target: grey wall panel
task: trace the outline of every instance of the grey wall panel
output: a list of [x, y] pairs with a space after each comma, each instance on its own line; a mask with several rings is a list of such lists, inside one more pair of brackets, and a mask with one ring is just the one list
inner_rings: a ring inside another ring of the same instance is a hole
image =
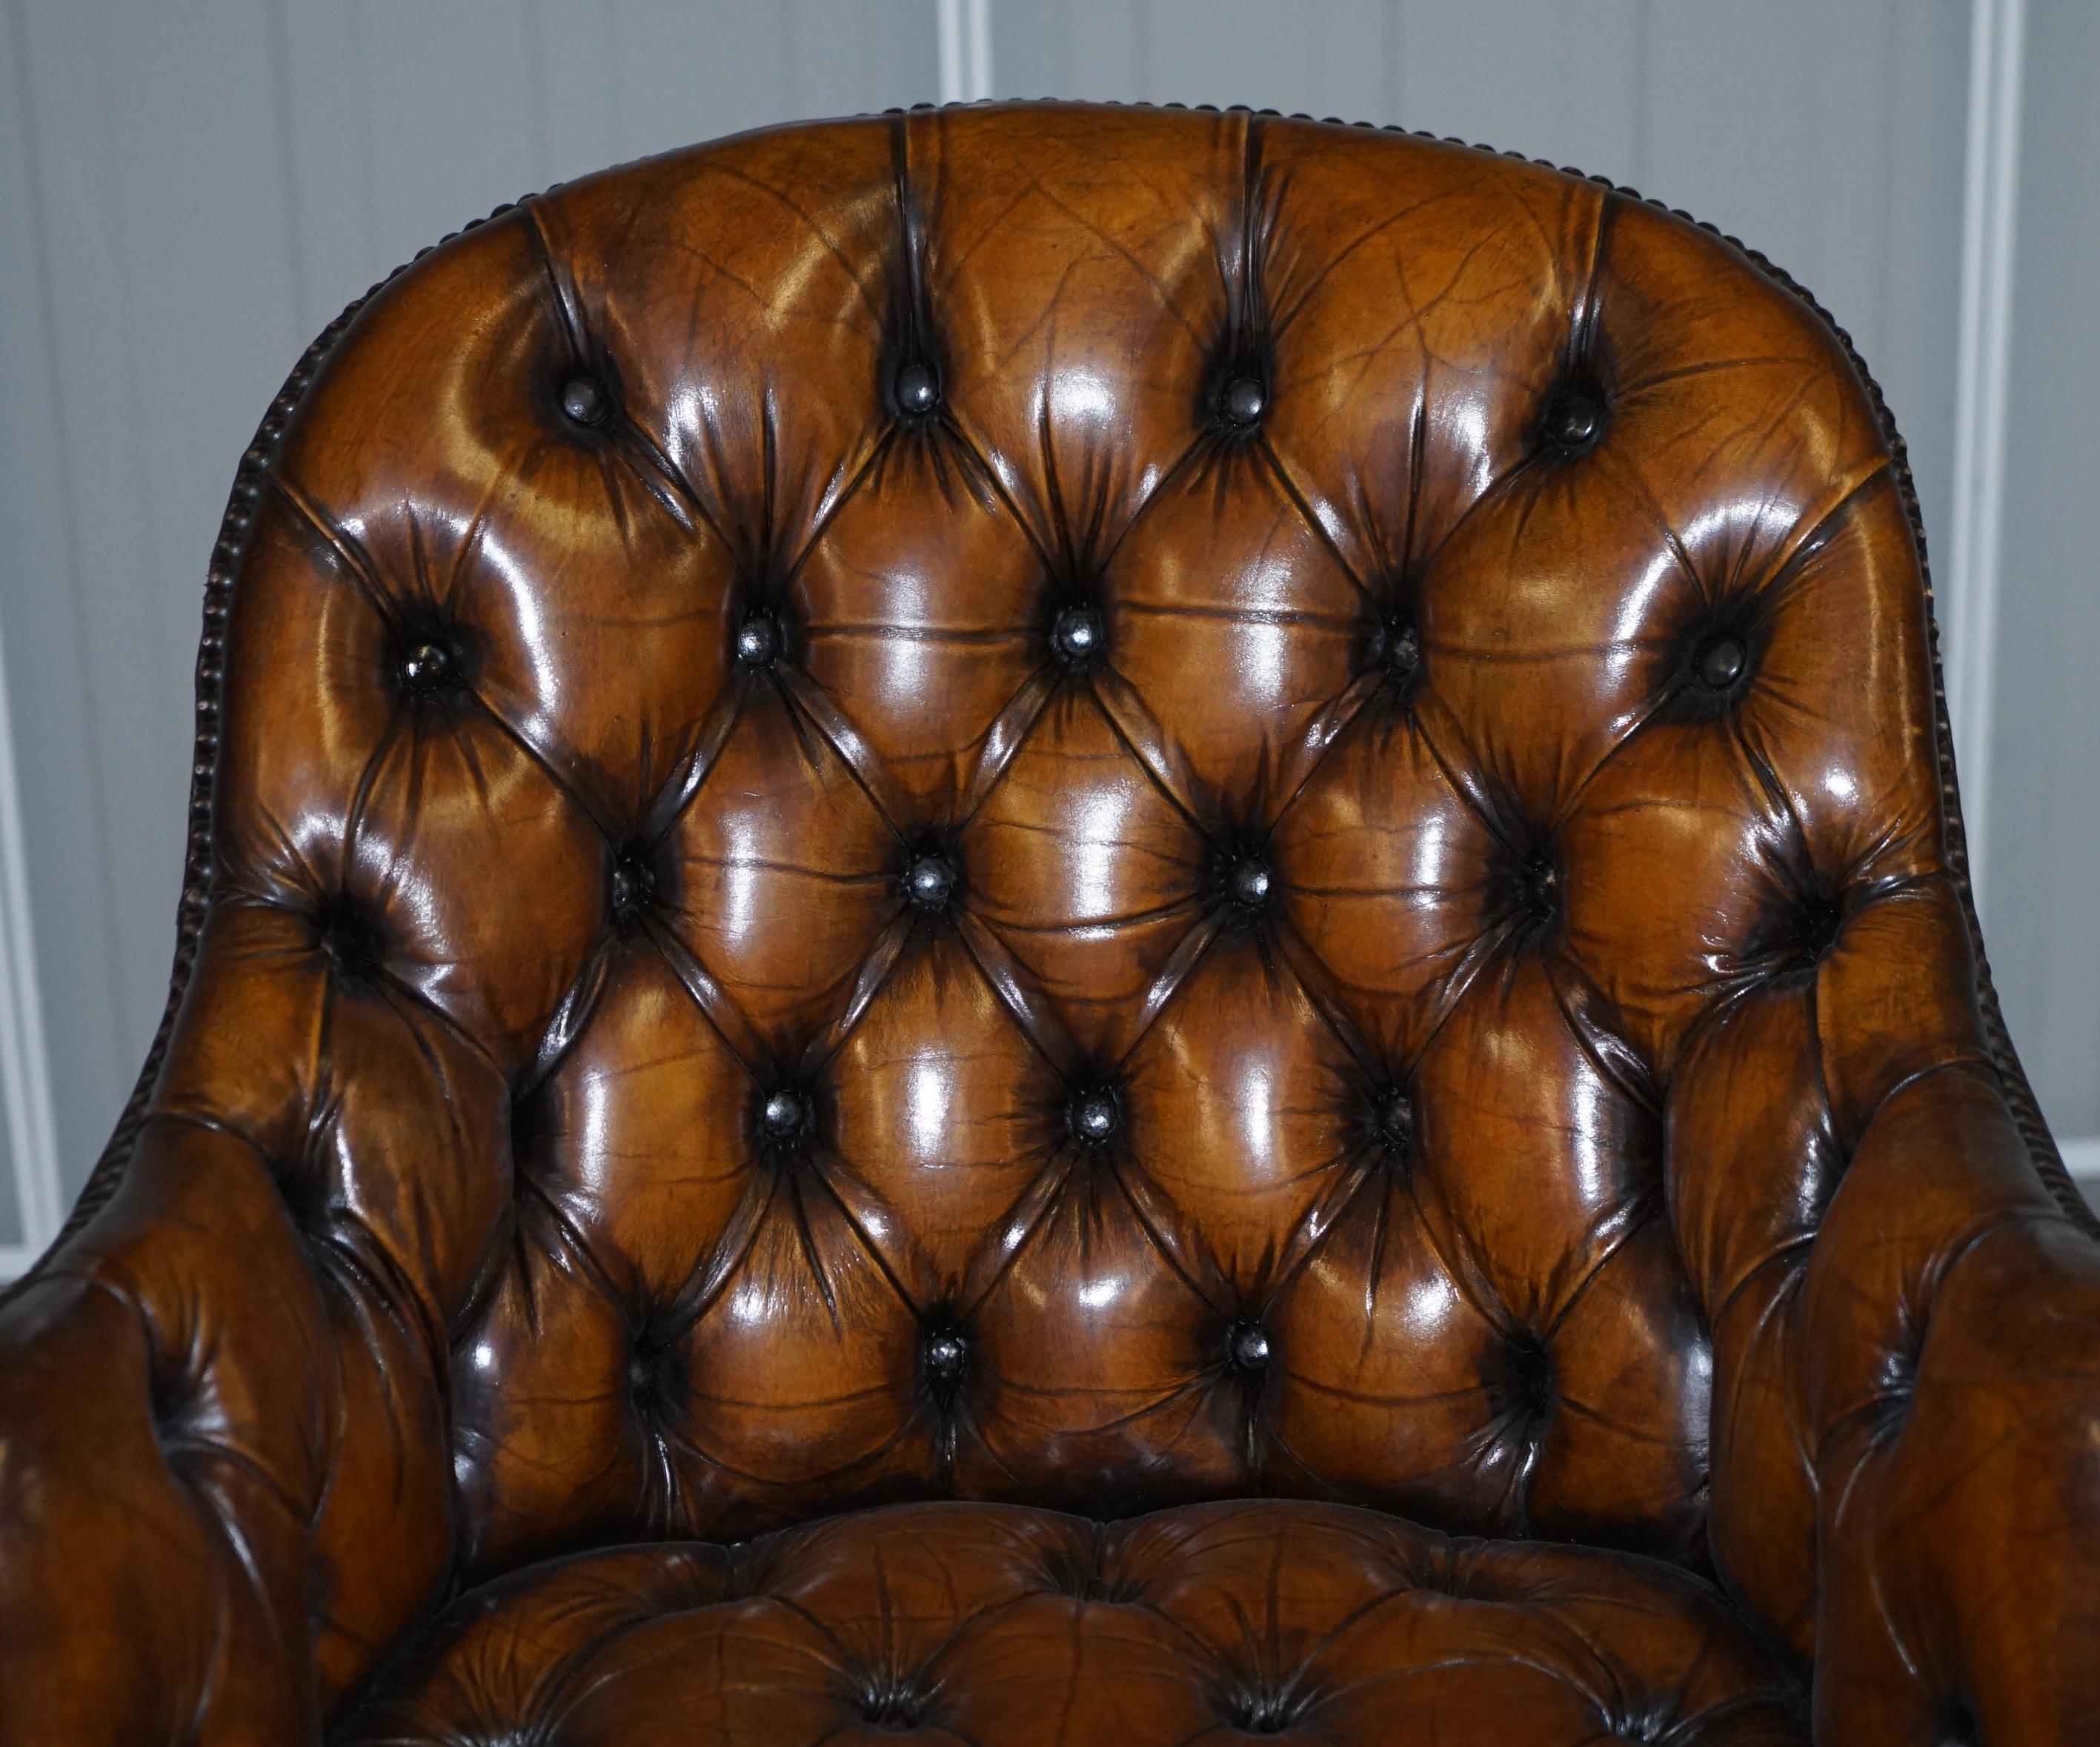
[[620, 161], [784, 119], [880, 108], [935, 97], [937, 60], [934, 0], [801, 0], [757, 7], [710, 0], [461, 0], [436, 8], [417, 0], [276, 0], [285, 130], [291, 139], [291, 218], [315, 290], [311, 324], [324, 323], [363, 282], [496, 204]]
[[2045, 1110], [2060, 1134], [2100, 1136], [2100, 347], [2096, 347], [2093, 287], [2100, 282], [2100, 12], [2086, 0], [2030, 0], [2016, 267], [1992, 769], [1992, 851], [1986, 926], [2009, 1022]]
[[[1396, 16], [1392, 8], [1361, 0], [1322, 0], [1282, 13], [1262, 0], [1154, 0], [1132, 10], [1139, 28], [1134, 69], [1140, 83], [1136, 94], [1154, 100], [1250, 104], [1317, 113], [1369, 117], [1388, 109]], [[995, 33], [995, 73], [1001, 73], [1001, 58]], [[1013, 9], [1002, 9], [994, 15], [1002, 24]]]
[[[46, 987], [46, 1029], [63, 1120], [83, 1133], [111, 1111], [100, 1093], [117, 1079], [121, 1028], [111, 961], [103, 938], [111, 903], [110, 847], [95, 766], [89, 756], [86, 618], [75, 542], [74, 417], [62, 399], [55, 337], [58, 313], [46, 232], [35, 118], [45, 99], [29, 83], [22, 18], [12, 9], [0, 14], [0, 616], [25, 819], [25, 849]], [[0, 1186], [11, 1233], [15, 1197]]]
[[[5, 469], [0, 576], [29, 848], [63, 1152], [76, 1175], [86, 1166], [114, 1117], [162, 1002], [181, 861], [189, 739], [189, 669], [204, 561], [240, 442], [227, 408], [263, 405], [295, 341], [280, 249], [240, 244], [257, 226], [254, 123], [270, 90], [259, 1], [199, 13], [15, 0], [7, 20], [21, 78], [20, 168], [31, 183], [41, 304], [7, 311], [7, 350], [26, 347], [47, 376], [51, 421], [28, 430], [11, 415], [8, 440], [46, 442], [56, 470], [47, 492], [34, 470]], [[16, 531], [50, 560], [32, 564]]]
[[[1968, 8], [1964, 4], [1932, 1], [1891, 7], [1884, 53], [1894, 63], [1885, 135], [1878, 147], [1886, 165], [1882, 219], [1875, 232], [1884, 262], [1875, 280], [1871, 336], [1855, 332], [1908, 442], [1934, 564], [1943, 568], [1951, 554], [1956, 397], [1955, 346], [1959, 320], [1961, 205], [1965, 169]], [[1854, 323], [1855, 313], [1833, 304], [1841, 322]], [[1829, 301], [1818, 280], [1807, 281]]]
[[999, 6], [994, 11], [994, 68], [1000, 94], [1251, 105], [1449, 132], [1571, 162], [1626, 162], [1634, 134], [1630, 96], [1638, 82], [1630, 51], [1638, 0], [1574, 0], [1565, 5], [1530, 0], [1487, 0], [1462, 7], [1383, 0], [1300, 0], [1286, 8], [1264, 0], [1163, 0], [1129, 6], [1114, 0], [1085, 0], [1055, 7]]
[[[1149, 7], [1100, 3], [1100, 0], [1077, 0], [1070, 5], [996, 6], [992, 15], [992, 59], [998, 95], [1024, 98], [1083, 96], [1106, 101], [1171, 100], [1156, 89], [1152, 78], [1152, 31]], [[1196, 100], [1232, 101], [1213, 95]]]
[[1635, 0], [1574, 0], [1574, 4], [1541, 4], [1538, 0], [1487, 0], [1479, 7], [1452, 7], [1417, 1], [1400, 8], [1391, 118], [1410, 126], [1482, 143], [1639, 185], [1647, 91], [1642, 57], [1642, 10]]

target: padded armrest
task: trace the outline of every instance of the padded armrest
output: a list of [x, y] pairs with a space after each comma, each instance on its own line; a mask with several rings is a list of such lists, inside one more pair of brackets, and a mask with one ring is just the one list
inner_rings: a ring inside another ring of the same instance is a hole
[[262, 1160], [246, 1143], [198, 1124], [161, 1119], [146, 1127], [116, 1198], [73, 1242], [0, 1305], [0, 1739], [27, 1744], [315, 1740], [319, 1732], [307, 1598], [309, 1541], [336, 1441], [342, 1396], [320, 1295]]
[[321, 1256], [296, 1226], [264, 1155], [252, 1142], [205, 1120], [163, 1115], [147, 1123], [113, 1198], [82, 1232], [0, 1304], [0, 1741], [90, 1747], [146, 1742], [290, 1744], [319, 1740], [323, 1713], [362, 1678], [397, 1633], [433, 1599], [451, 1564], [449, 1477], [428, 1344], [346, 1251]]
[[2100, 1247], [2073, 1228], [2040, 1184], [1997, 1088], [1978, 1070], [1930, 1073], [1898, 1089], [1869, 1127], [1832, 1202], [1802, 1288], [1802, 1391], [1814, 1432], [1820, 1507], [1816, 1706], [1818, 1739], [1857, 1744], [1992, 1741], [2049, 1744], [2089, 1740], [2100, 1724]]
[[1921, 937], [1956, 937], [1956, 894], [1937, 880], [1890, 889], [1854, 911], [1822, 958], [1790, 976], [1746, 982], [1679, 1064], [1669, 1104], [1670, 1201], [1678, 1241], [1714, 1341], [1710, 1551], [1722, 1582], [1813, 1668], [1817, 1740], [1844, 1744], [2085, 1741], [2100, 1712], [2100, 1247], [2071, 1220], [2035, 1167], [1981, 1031], [1970, 962], [1919, 951]]

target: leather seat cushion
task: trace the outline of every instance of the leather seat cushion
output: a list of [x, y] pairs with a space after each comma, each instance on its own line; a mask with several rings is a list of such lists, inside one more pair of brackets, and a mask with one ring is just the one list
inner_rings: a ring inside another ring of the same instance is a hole
[[750, 1741], [775, 1746], [907, 1740], [994, 1747], [1225, 1742], [1251, 1736], [1303, 1742], [1545, 1747], [1619, 1740], [1695, 1747], [1807, 1741], [1802, 1701], [1791, 1673], [1704, 1581], [1639, 1555], [1542, 1543], [1453, 1537], [1356, 1507], [1262, 1501], [1201, 1504], [1108, 1524], [1040, 1509], [955, 1502], [909, 1505], [842, 1516], [729, 1547], [699, 1543], [630, 1546], [529, 1567], [459, 1599], [390, 1670], [337, 1738], [345, 1744], [599, 1747]]

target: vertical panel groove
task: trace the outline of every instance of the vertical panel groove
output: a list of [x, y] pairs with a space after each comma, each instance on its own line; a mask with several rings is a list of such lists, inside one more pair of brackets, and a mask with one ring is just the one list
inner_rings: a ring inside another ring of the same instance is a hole
[[1970, 878], [1979, 914], [1988, 914], [1992, 752], [1991, 718], [2000, 583], [2025, 0], [1973, 0], [1958, 350], [1947, 684], [1957, 751], [1965, 772], [1965, 805], [1970, 827]]
[[990, 0], [939, 0], [937, 16], [939, 88], [942, 102], [973, 102], [994, 95]]
[[284, 11], [289, 0], [271, 0], [267, 7], [266, 33], [271, 83], [271, 111], [276, 138], [278, 191], [282, 204], [282, 227], [295, 323], [302, 326], [315, 326], [311, 271], [300, 223], [295, 136], [291, 109], [292, 75], [288, 24]]
[[[19, 1215], [19, 1246], [0, 1250], [0, 1282], [17, 1274], [56, 1233], [60, 1215], [61, 1193], [41, 986], [32, 929], [21, 801], [14, 752], [12, 709], [7, 682], [4, 626], [0, 626], [0, 1105]], [[44, 333], [43, 356], [55, 361], [52, 307], [43, 235], [42, 192], [36, 183], [37, 156], [33, 138], [22, 141], [38, 261], [39, 324]], [[17, 0], [8, 9], [18, 90], [16, 112], [25, 134], [33, 127], [28, 89], [26, 37]], [[48, 364], [54, 415], [60, 408], [54, 361]], [[77, 570], [68, 542], [68, 565]]]
[[[31, 924], [20, 800], [13, 747], [11, 713], [7, 686], [4, 641], [0, 641], [0, 1097], [20, 1211], [22, 1246], [32, 1257], [55, 1236], [60, 1220], [61, 1198], [40, 983]], [[0, 1260], [0, 1280], [15, 1272]]]
[[1652, 112], [1649, 42], [1650, 18], [1648, 0], [1636, 0], [1631, 23], [1634, 52], [1632, 59], [1631, 99], [1634, 108], [1634, 158], [1629, 179], [1642, 187], [1651, 185], [1653, 179], [1650, 130]]

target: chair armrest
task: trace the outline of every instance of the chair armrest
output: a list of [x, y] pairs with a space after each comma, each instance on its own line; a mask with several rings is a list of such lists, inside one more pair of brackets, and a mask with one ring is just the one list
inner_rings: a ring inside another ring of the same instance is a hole
[[2100, 1725], [2100, 1247], [2071, 1224], [2042, 1187], [1996, 1084], [1981, 1068], [1964, 1065], [1923, 1074], [1890, 1096], [1868, 1127], [1825, 1216], [1802, 1290], [1801, 1385], [1816, 1477], [1818, 1529], [1815, 1699], [1817, 1739], [1852, 1743], [2013, 1740], [2037, 1747], [2088, 1740]]
[[336, 1366], [319, 1289], [262, 1159], [248, 1143], [196, 1123], [162, 1119], [147, 1124], [116, 1197], [89, 1225], [0, 1304], [0, 1740], [77, 1744], [221, 1740], [318, 1740], [320, 1724], [307, 1599], [309, 1538], [328, 1476], [339, 1403]]
[[147, 1120], [110, 1199], [86, 1224], [0, 1301], [0, 1741], [90, 1747], [146, 1742], [319, 1742], [324, 1718], [355, 1691], [399, 1632], [439, 1598], [453, 1555], [441, 1328], [428, 1328], [366, 1226], [301, 1227], [261, 1147], [229, 1123], [165, 1113]]

